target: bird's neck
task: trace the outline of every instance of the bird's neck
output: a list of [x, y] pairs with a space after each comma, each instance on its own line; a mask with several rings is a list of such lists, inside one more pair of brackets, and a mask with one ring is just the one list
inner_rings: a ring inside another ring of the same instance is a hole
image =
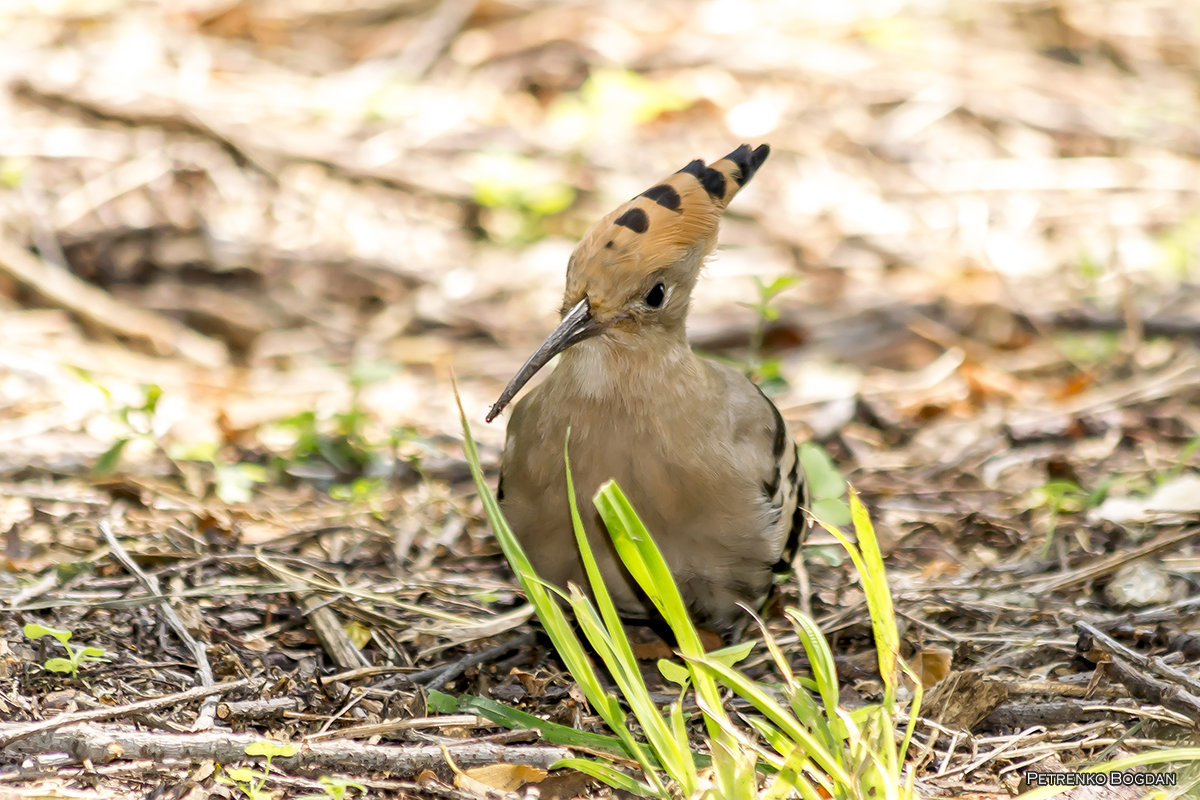
[[622, 406], [635, 406], [676, 394], [689, 394], [698, 390], [696, 384], [704, 378], [699, 361], [690, 348], [681, 327], [678, 331], [664, 330], [636, 337], [617, 338], [601, 336], [581, 342], [561, 354], [559, 363], [552, 377], [557, 391], [578, 401], [593, 401]]

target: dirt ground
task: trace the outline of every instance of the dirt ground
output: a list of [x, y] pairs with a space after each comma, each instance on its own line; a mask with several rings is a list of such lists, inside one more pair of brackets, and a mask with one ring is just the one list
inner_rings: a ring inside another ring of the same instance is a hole
[[[1009, 797], [1027, 770], [1058, 771], [1161, 747], [1197, 743], [1200, 697], [1200, 12], [1195, 2], [734, 2], [322, 0], [48, 0], [0, 8], [0, 532], [0, 797], [243, 797], [223, 765], [260, 763], [243, 752], [260, 737], [304, 744], [301, 756], [277, 759], [266, 788], [282, 798], [320, 792], [322, 774], [361, 781], [370, 797], [464, 798], [484, 795], [454, 770], [501, 763], [536, 783], [564, 749], [476, 715], [429, 709], [430, 691], [488, 698], [579, 728], [597, 724], [542, 638], [486, 525], [465, 464], [450, 377], [454, 376], [494, 479], [504, 427], [481, 418], [506, 381], [554, 324], [573, 241], [599, 216], [694, 158], [714, 159], [742, 142], [770, 142], [772, 156], [732, 205], [691, 311], [693, 346], [753, 368], [796, 432], [823, 445], [870, 506], [883, 540], [907, 653], [947, 679], [922, 710], [912, 762], [922, 797]], [[804, 550], [813, 614], [833, 642], [848, 703], [878, 698], [866, 608], [849, 563], [827, 538]], [[29, 623], [71, 631], [70, 646], [104, 650], [74, 675], [45, 668], [65, 647], [22, 632]], [[611, 796], [576, 773], [541, 780], [540, 797]], [[764, 312], [755, 284], [794, 279]]]

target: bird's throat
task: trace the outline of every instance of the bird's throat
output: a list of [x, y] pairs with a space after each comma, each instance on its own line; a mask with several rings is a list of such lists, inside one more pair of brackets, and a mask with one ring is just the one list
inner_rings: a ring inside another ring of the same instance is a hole
[[562, 353], [553, 380], [557, 388], [576, 395], [576, 400], [619, 405], [642, 405], [665, 396], [687, 391], [701, 375], [698, 361], [684, 338], [664, 335], [648, 340], [629, 342], [603, 336], [581, 342]]

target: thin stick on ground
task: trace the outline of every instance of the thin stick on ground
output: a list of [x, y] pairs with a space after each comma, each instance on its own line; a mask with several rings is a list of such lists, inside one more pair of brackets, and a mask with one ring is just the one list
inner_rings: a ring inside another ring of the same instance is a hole
[[1200, 695], [1200, 682], [1181, 671], [1165, 663], [1161, 658], [1149, 657], [1132, 650], [1086, 622], [1079, 621], [1073, 626], [1078, 630], [1090, 636], [1099, 647], [1113, 655], [1117, 655], [1137, 666], [1167, 680], [1177, 683], [1193, 694]]
[[[443, 750], [451, 752], [455, 761], [465, 767], [484, 766], [498, 763], [527, 765], [547, 769], [556, 762], [571, 755], [567, 749], [550, 745], [514, 746], [475, 741], [442, 745], [374, 745], [351, 741], [306, 742], [299, 752], [287, 759], [287, 765], [296, 768], [316, 768], [357, 774], [384, 773], [400, 776], [414, 776], [427, 769], [448, 773]], [[70, 752], [77, 761], [87, 760], [103, 764], [116, 758], [137, 759], [201, 761], [211, 759], [221, 763], [234, 763], [246, 760], [245, 747], [263, 739], [259, 734], [218, 731], [184, 734], [140, 730], [127, 726], [80, 725], [66, 730], [53, 731], [45, 730], [23, 734], [27, 739], [12, 749], [27, 753]], [[0, 725], [0, 741], [10, 738], [9, 726]]]
[[[193, 655], [196, 663], [200, 686], [212, 687], [215, 683], [205, 646], [193, 637], [161, 590], [157, 577], [144, 572], [120, 543], [108, 520], [100, 520], [98, 527], [109, 546], [112, 553], [155, 599], [163, 618]], [[208, 730], [213, 726], [218, 697], [213, 695], [204, 699], [192, 730]]]
[[0, 749], [4, 749], [17, 741], [74, 724], [116, 718], [184, 704], [192, 701], [222, 694], [251, 685], [250, 677], [208, 686], [202, 686], [181, 692], [118, 706], [100, 708], [67, 714], [61, 714], [51, 719], [20, 725], [0, 727]]

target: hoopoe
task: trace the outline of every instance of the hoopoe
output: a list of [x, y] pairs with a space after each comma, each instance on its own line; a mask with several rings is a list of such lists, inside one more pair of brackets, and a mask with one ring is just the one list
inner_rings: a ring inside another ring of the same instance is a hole
[[740, 370], [693, 354], [684, 326], [692, 292], [705, 257], [715, 248], [720, 214], [770, 154], [766, 144], [753, 149], [745, 144], [709, 166], [699, 158], [611, 212], [588, 231], [569, 259], [561, 322], [512, 379], [485, 417], [490, 423], [535, 373], [559, 354], [557, 369], [515, 406], [509, 421], [498, 492], [502, 510], [542, 578], [562, 587], [570, 580], [586, 586], [569, 516], [563, 459], [564, 438], [570, 427], [573, 477], [587, 532], [606, 585], [622, 614], [633, 617], [654, 616], [618, 559], [589, 500], [605, 480], [615, 478], [659, 544], [686, 601], [700, 622], [728, 632], [743, 614], [736, 604], [760, 605], [772, 583], [772, 572], [788, 569], [806, 523], [800, 507], [802, 484], [797, 448], [778, 409]]

